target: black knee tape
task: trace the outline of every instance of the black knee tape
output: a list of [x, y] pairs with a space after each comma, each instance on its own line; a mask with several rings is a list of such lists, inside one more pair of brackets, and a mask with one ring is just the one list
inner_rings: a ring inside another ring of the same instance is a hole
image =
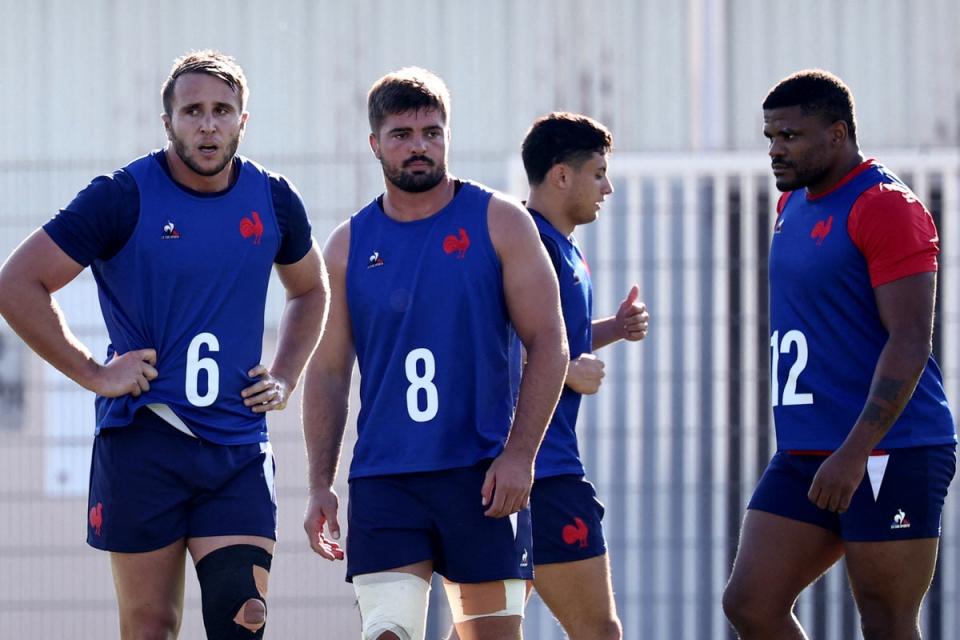
[[265, 596], [258, 590], [254, 576], [254, 567], [261, 567], [269, 573], [272, 557], [264, 548], [253, 545], [233, 545], [218, 549], [203, 557], [195, 566], [201, 589], [203, 619], [208, 640], [246, 640], [262, 638], [265, 626], [254, 632], [236, 623], [234, 619], [245, 603], [251, 599], [261, 600], [266, 608]]

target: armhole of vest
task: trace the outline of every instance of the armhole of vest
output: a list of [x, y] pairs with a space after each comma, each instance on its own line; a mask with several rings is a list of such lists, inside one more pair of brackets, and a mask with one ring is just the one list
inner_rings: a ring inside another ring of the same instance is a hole
[[551, 261], [558, 279], [559, 280], [561, 276], [562, 257], [560, 249], [555, 239], [541, 232], [539, 235], [542, 243]]
[[[262, 177], [265, 177], [267, 196], [267, 200], [272, 212], [273, 225], [275, 229], [277, 240], [277, 244], [275, 253], [273, 257], [273, 262], [278, 265], [277, 258], [283, 246], [284, 240], [284, 233], [280, 223], [280, 214], [274, 196], [274, 189], [282, 189], [285, 182], [287, 191], [285, 215], [289, 213], [290, 205], [292, 198], [291, 189], [287, 180], [279, 174], [272, 174], [264, 169], [250, 162], [249, 165], [255, 168]], [[246, 167], [249, 163], [242, 161], [241, 167]], [[289, 232], [289, 226], [287, 226], [287, 232]]]
[[[125, 241], [111, 257], [107, 260], [103, 261], [103, 264], [108, 264], [116, 259], [124, 253], [127, 249], [133, 243], [143, 219], [143, 212], [142, 189], [133, 172], [126, 167], [121, 170], [128, 176], [132, 183], [136, 193], [135, 199], [136, 205], [136, 219], [131, 228], [130, 234]], [[126, 192], [120, 187], [121, 199], [119, 208], [122, 216], [128, 214], [124, 205], [127, 198]], [[150, 161], [156, 161], [151, 156]]]
[[359, 216], [367, 209], [365, 208], [349, 217], [349, 223], [348, 227], [349, 231], [347, 261], [344, 271], [344, 281], [346, 288], [345, 293], [349, 294], [349, 283], [351, 271], [351, 266], [354, 260], [355, 246], [355, 239], [358, 235], [355, 231], [355, 225]]
[[483, 199], [481, 228], [485, 239], [484, 243], [486, 252], [493, 261], [497, 268], [502, 271], [502, 264], [493, 241], [492, 235], [490, 231], [489, 213], [490, 207], [494, 200], [494, 193], [485, 189], [480, 188], [473, 184], [465, 181], [463, 188], [472, 187], [477, 191], [473, 195], [479, 199]]

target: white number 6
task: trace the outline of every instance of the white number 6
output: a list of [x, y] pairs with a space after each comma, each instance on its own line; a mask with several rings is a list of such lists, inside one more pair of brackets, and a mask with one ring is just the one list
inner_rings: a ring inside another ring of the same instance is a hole
[[[200, 357], [200, 347], [205, 345], [210, 352], [218, 352], [220, 347], [217, 337], [213, 333], [205, 332], [197, 335], [190, 342], [187, 353], [185, 383], [185, 391], [188, 401], [195, 406], [206, 407], [214, 403], [218, 395], [219, 389], [219, 370], [216, 361], [209, 357]], [[198, 389], [200, 371], [205, 371], [207, 375], [207, 392], [200, 396]]]

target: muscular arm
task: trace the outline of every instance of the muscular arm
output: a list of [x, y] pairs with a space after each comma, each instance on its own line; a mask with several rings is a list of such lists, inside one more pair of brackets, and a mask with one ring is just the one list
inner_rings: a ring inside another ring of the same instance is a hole
[[[284, 408], [289, 397], [297, 385], [306, 362], [317, 343], [326, 318], [328, 287], [325, 265], [315, 242], [304, 257], [292, 264], [276, 266], [278, 275], [286, 291], [286, 300], [278, 331], [278, 344], [273, 362], [269, 369], [260, 365], [249, 372], [252, 377], [262, 376], [260, 381], [244, 390], [245, 403], [257, 412]], [[275, 388], [277, 392], [275, 398], [270, 395]]]
[[[564, 382], [569, 356], [561, 313], [556, 276], [531, 218], [519, 205], [495, 196], [490, 203], [488, 219], [491, 237], [502, 264], [504, 288], [509, 315], [526, 352], [526, 365], [523, 372], [514, 420], [504, 451], [491, 468], [484, 490], [485, 503], [491, 505], [487, 515], [502, 516], [518, 510], [526, 504], [532, 477], [534, 460], [545, 430], [551, 417]], [[509, 462], [510, 471], [499, 477], [491, 478], [506, 468], [499, 466], [500, 462]], [[496, 492], [491, 504], [490, 491]], [[524, 477], [510, 475], [515, 471]]]
[[152, 348], [120, 355], [107, 366], [100, 365], [87, 347], [80, 342], [72, 332], [52, 295], [79, 275], [84, 267], [71, 258], [42, 230], [37, 230], [14, 251], [0, 270], [0, 312], [14, 331], [42, 358], [83, 387], [101, 395], [111, 397], [131, 393], [136, 395], [149, 388], [147, 381], [157, 376], [152, 366], [157, 360]]
[[327, 559], [343, 558], [335, 544], [323, 537], [322, 530], [326, 523], [333, 539], [339, 538], [339, 527], [337, 519], [338, 499], [332, 488], [337, 471], [347, 417], [350, 386], [355, 354], [345, 288], [346, 269], [349, 244], [349, 221], [338, 227], [331, 235], [324, 250], [324, 256], [330, 272], [329, 317], [319, 343], [307, 365], [303, 393], [303, 432], [307, 457], [309, 494], [304, 524], [312, 549]]
[[931, 353], [936, 282], [936, 273], [924, 273], [905, 278], [877, 287], [875, 293], [881, 320], [889, 335], [876, 366], [866, 404], [855, 425], [843, 445], [866, 456], [889, 431], [911, 397]]
[[[815, 478], [810, 491], [810, 499], [823, 508], [841, 512], [846, 509], [853, 492], [862, 478], [866, 461], [870, 453], [891, 428], [911, 397], [931, 354], [936, 283], [936, 272], [929, 272], [910, 276], [876, 287], [874, 291], [881, 320], [889, 335], [876, 365], [866, 403], [853, 428], [841, 446], [823, 465]], [[841, 470], [848, 470], [849, 478], [843, 477]], [[854, 478], [853, 471], [860, 473]]]

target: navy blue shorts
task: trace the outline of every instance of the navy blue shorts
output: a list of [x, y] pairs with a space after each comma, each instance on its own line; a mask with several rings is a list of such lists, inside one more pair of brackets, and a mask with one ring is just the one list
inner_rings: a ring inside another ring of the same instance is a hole
[[948, 488], [956, 470], [956, 446], [949, 444], [889, 450], [885, 455], [871, 455], [862, 483], [855, 492], [847, 512], [839, 514], [819, 508], [807, 498], [807, 494], [820, 464], [826, 459], [823, 455], [789, 454], [780, 450], [775, 454], [759, 482], [748, 508], [772, 513], [818, 526], [832, 531], [846, 541], [882, 541], [939, 537], [941, 528], [941, 515]]
[[146, 408], [136, 413], [134, 424], [125, 427], [102, 429], [94, 441], [88, 504], [88, 544], [99, 549], [120, 552], [144, 552], [162, 548], [181, 538], [229, 535], [251, 535], [276, 539], [276, 507], [274, 485], [274, 460], [269, 443], [237, 445], [219, 445], [184, 433], [171, 426]]
[[535, 565], [578, 561], [606, 554], [606, 546], [601, 522], [604, 514], [604, 506], [597, 498], [594, 486], [579, 475], [561, 475], [535, 480], [531, 495], [531, 510], [533, 529], [533, 556]]
[[355, 478], [349, 484], [348, 523], [346, 558], [348, 582], [356, 575], [383, 571], [431, 559], [435, 571], [456, 583], [474, 583], [508, 579], [532, 579], [532, 560], [529, 556], [532, 545], [529, 507], [506, 518], [485, 517], [480, 492], [490, 459], [473, 466], [438, 471]]

